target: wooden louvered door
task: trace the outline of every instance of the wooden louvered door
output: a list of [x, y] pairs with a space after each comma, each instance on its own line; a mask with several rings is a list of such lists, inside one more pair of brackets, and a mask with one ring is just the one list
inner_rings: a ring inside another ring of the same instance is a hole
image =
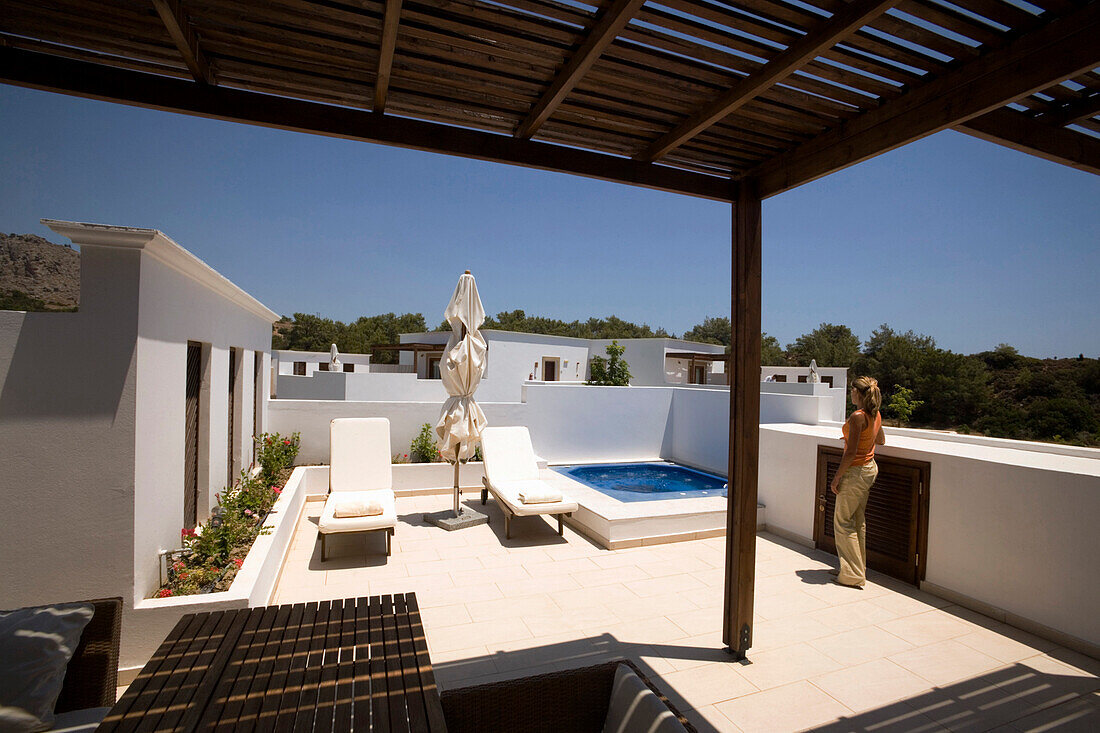
[[201, 381], [202, 346], [198, 343], [187, 342], [186, 371], [185, 422], [185, 452], [183, 512], [184, 527], [190, 529], [196, 528], [197, 520], [198, 488], [199, 420], [199, 411]]
[[[866, 514], [868, 567], [916, 585], [924, 576], [924, 560], [927, 538], [929, 463], [878, 455], [876, 459], [879, 469], [878, 477], [870, 492]], [[834, 447], [818, 446], [814, 541], [817, 548], [835, 554], [833, 522], [835, 495], [828, 489], [840, 462], [842, 451]]]
[[235, 464], [237, 439], [236, 422], [238, 409], [237, 398], [237, 381], [239, 358], [239, 348], [230, 348], [228, 352], [229, 360], [227, 404], [228, 421], [227, 428], [227, 487], [233, 486], [235, 477], [237, 472]]

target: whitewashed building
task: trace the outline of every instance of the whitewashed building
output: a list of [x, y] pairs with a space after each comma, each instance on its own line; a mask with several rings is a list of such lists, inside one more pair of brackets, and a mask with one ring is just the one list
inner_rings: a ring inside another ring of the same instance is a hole
[[180, 530], [205, 521], [216, 502], [213, 496], [253, 463], [253, 439], [266, 425], [271, 326], [278, 316], [158, 230], [43, 220], [54, 231], [69, 238], [81, 249], [81, 298], [77, 313], [0, 312], [0, 440], [4, 457], [0, 485], [5, 507], [0, 517], [0, 584], [5, 608], [65, 599], [122, 596], [127, 613], [159, 585], [159, 552], [180, 547]]

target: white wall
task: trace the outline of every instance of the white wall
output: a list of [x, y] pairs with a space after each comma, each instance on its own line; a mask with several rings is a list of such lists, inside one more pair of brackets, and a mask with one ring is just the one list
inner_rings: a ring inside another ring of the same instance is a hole
[[[330, 450], [329, 437], [329, 425], [332, 419], [350, 417], [385, 417], [390, 420], [391, 436], [391, 453], [408, 453], [412, 439], [418, 434], [423, 424], [428, 423], [434, 427], [439, 418], [442, 402], [364, 402], [342, 401], [273, 400], [269, 403], [270, 429], [285, 435], [297, 432], [301, 432], [301, 441], [297, 464], [328, 463]], [[526, 405], [519, 403], [480, 403], [491, 425], [525, 425]]]
[[133, 573], [132, 539], [134, 478], [137, 308], [140, 255], [133, 251], [88, 250], [81, 253], [81, 307], [78, 313], [29, 313], [0, 311], [0, 452], [3, 456], [0, 490], [4, 503], [0, 521], [0, 609], [57, 601], [131, 594]]
[[728, 434], [730, 401], [728, 389], [676, 388], [672, 404], [672, 428], [673, 438], [671, 454], [666, 456], [672, 460], [726, 476], [728, 469]]
[[[6, 461], [0, 479], [6, 508], [0, 518], [0, 607], [119, 595], [129, 616], [135, 600], [155, 589], [159, 549], [178, 548], [183, 520], [184, 423], [186, 340], [193, 339], [209, 344], [203, 413], [207, 438], [200, 451], [200, 484], [207, 502], [226, 482], [229, 465], [245, 466], [251, 459], [254, 377], [252, 355], [268, 350], [271, 323], [277, 316], [156, 230], [43, 221], [81, 247], [81, 303], [75, 314], [0, 313], [0, 440]], [[234, 445], [230, 453], [228, 415], [228, 348], [242, 349]]]
[[229, 348], [241, 349], [236, 426], [234, 482], [241, 468], [252, 464], [253, 398], [253, 354], [266, 352], [270, 344], [270, 321], [235, 304], [192, 277], [186, 275], [146, 252], [142, 258], [138, 341], [137, 346], [138, 374], [133, 563], [135, 568], [134, 593], [141, 598], [153, 590], [158, 582], [158, 550], [179, 548], [183, 521], [186, 367], [187, 340], [210, 344], [208, 405], [209, 427], [205, 436], [207, 461], [200, 461], [198, 521], [205, 521], [216, 502], [213, 495], [228, 486], [230, 470], [228, 410], [229, 406]]
[[650, 460], [667, 455], [672, 451], [671, 413], [672, 389], [659, 387], [603, 387], [546, 383], [527, 387], [527, 421], [536, 453], [551, 463]]
[[[1100, 646], [1100, 585], [1096, 578], [1096, 558], [1100, 558], [1100, 536], [1094, 527], [1100, 512], [1100, 450], [1092, 458], [1043, 454], [1034, 451], [916, 437], [897, 435], [887, 428], [887, 445], [877, 450], [882, 455], [930, 462], [928, 549], [926, 583], [1069, 635]], [[812, 542], [817, 445], [842, 446], [838, 427], [776, 425], [761, 427], [759, 495], [767, 510], [767, 524]]]

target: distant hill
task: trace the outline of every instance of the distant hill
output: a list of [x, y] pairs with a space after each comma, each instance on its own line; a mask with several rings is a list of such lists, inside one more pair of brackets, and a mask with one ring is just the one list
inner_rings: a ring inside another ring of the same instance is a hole
[[80, 254], [71, 247], [52, 243], [41, 237], [31, 234], [0, 234], [0, 309], [47, 311], [52, 310], [72, 310], [79, 304], [80, 282]]

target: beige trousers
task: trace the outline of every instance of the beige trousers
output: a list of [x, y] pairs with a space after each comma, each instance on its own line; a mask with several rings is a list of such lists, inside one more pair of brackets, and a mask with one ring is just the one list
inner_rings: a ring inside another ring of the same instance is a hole
[[834, 520], [834, 536], [837, 553], [840, 559], [840, 571], [837, 579], [839, 583], [862, 587], [866, 581], [866, 533], [865, 512], [870, 490], [878, 474], [877, 464], [872, 460], [866, 464], [849, 468], [841, 478], [835, 503]]

